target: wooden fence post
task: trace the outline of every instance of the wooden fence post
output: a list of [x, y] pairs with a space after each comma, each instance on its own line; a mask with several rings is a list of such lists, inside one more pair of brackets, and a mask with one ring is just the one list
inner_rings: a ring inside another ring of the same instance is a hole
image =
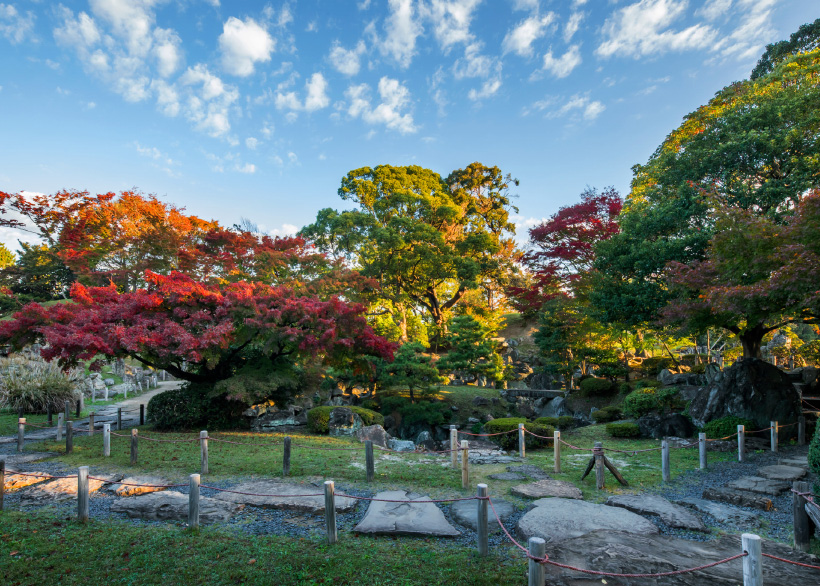
[[482, 483], [477, 485], [477, 494], [478, 498], [477, 505], [477, 545], [479, 555], [484, 556], [489, 555], [488, 534], [489, 536], [488, 525], [488, 486]]
[[707, 450], [706, 433], [699, 433], [698, 439], [699, 449], [699, 466], [701, 470], [705, 470], [707, 467]]
[[557, 429], [554, 433], [554, 473], [561, 473], [561, 433]]
[[117, 411], [117, 431], [121, 431], [122, 429], [122, 408], [118, 406]]
[[201, 479], [199, 474], [191, 474], [189, 477], [189, 500], [188, 523], [189, 528], [194, 529], [199, 528], [200, 516], [200, 483]]
[[462, 488], [469, 488], [469, 464], [468, 455], [469, 457], [468, 441], [464, 439], [461, 443], [461, 461], [462, 483]]
[[805, 416], [801, 415], [798, 418], [798, 445], [802, 446], [806, 444], [806, 421]]
[[75, 418], [79, 418], [84, 407], [84, 394], [81, 392], [75, 404]]
[[17, 448], [17, 452], [19, 453], [23, 452], [26, 418], [18, 418], [18, 427]]
[[738, 454], [738, 461], [742, 463], [745, 459], [745, 425], [738, 425], [737, 428]]
[[201, 457], [201, 474], [209, 474], [208, 459], [208, 434], [207, 430], [200, 431]]
[[89, 436], [94, 436], [95, 412], [91, 412], [89, 415]]
[[777, 421], [771, 421], [771, 452], [778, 452], [778, 435], [779, 427]]
[[49, 402], [47, 405], [47, 424], [50, 428], [53, 424], [53, 420], [51, 404]]
[[743, 558], [743, 581], [744, 586], [763, 586], [762, 573], [762, 555], [761, 540], [759, 536], [752, 534], [744, 533], [742, 536], [742, 550], [749, 554]]
[[545, 582], [545, 569], [543, 565], [531, 558], [543, 559], [546, 554], [546, 543], [544, 539], [537, 537], [530, 537], [528, 541], [528, 547], [530, 558], [528, 562], [528, 586], [544, 586]]
[[64, 423], [64, 416], [62, 412], [57, 414], [57, 425], [55, 433], [55, 441], [62, 441], [62, 430]]
[[73, 422], [67, 420], [66, 427], [66, 455], [73, 453]]
[[70, 417], [70, 403], [67, 399], [67, 401], [65, 401], [65, 406], [64, 413], [65, 421], [68, 422]]
[[145, 424], [145, 406], [144, 404], [140, 404], [140, 424], [141, 426]]
[[525, 439], [524, 424], [519, 422], [518, 427], [518, 433], [519, 455], [522, 459], [525, 457]]
[[670, 451], [668, 442], [665, 438], [662, 442], [662, 447], [661, 451], [662, 455], [662, 480], [665, 482], [669, 482], [671, 479], [670, 462]]
[[366, 474], [366, 482], [373, 482], [375, 473], [374, 466], [374, 459], [373, 444], [371, 440], [366, 440], [365, 443]]
[[291, 439], [288, 435], [284, 438], [283, 451], [283, 477], [287, 477], [290, 473], [291, 457]]
[[0, 458], [0, 511], [4, 510], [3, 509], [4, 491], [5, 475], [5, 458]]
[[136, 465], [138, 461], [138, 428], [132, 428], [131, 433], [130, 456], [130, 461], [131, 465]]
[[110, 437], [111, 439], [110, 430], [110, 424], [103, 424], [103, 457], [110, 457]]
[[325, 497], [325, 512], [327, 539], [329, 545], [335, 544], [337, 540], [337, 526], [336, 521], [335, 498], [334, 481], [324, 481]]
[[802, 481], [794, 481], [792, 490], [796, 491], [792, 494], [793, 500], [792, 505], [793, 515], [794, 548], [803, 552], [809, 552], [809, 543], [812, 533], [809, 518], [805, 508], [806, 499], [798, 493], [806, 493], [810, 491], [810, 486], [808, 482]]
[[596, 487], [600, 490], [604, 488], [605, 484], [605, 470], [603, 445], [602, 442], [595, 442], [594, 445], [593, 451], [596, 479]]
[[451, 460], [451, 464], [454, 469], [458, 469], [458, 445], [457, 430], [455, 425], [450, 425], [450, 440]]
[[80, 466], [78, 473], [78, 489], [77, 493], [78, 497], [78, 520], [82, 523], [88, 522], [89, 516], [89, 489], [88, 476], [89, 466]]

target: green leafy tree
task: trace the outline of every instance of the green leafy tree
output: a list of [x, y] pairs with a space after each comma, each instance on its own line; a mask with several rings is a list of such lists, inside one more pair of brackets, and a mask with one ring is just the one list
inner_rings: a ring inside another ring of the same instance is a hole
[[0, 272], [0, 281], [18, 300], [22, 304], [31, 301], [46, 301], [67, 298], [70, 287], [74, 280], [74, 275], [53, 250], [45, 245], [28, 244], [20, 241], [21, 250], [16, 263], [4, 267]]
[[790, 56], [801, 52], [810, 51], [820, 47], [820, 17], [815, 22], [803, 24], [790, 36], [789, 40], [783, 40], [766, 46], [765, 51], [750, 75], [750, 79], [755, 80], [772, 72], [775, 66]]
[[402, 345], [394, 354], [394, 361], [386, 367], [385, 386], [392, 389], [409, 391], [411, 400], [415, 401], [415, 391], [425, 395], [435, 392], [436, 386], [447, 380], [440, 376], [437, 368], [433, 365], [431, 356], [424, 353], [425, 347], [417, 342], [409, 342]]
[[491, 338], [492, 332], [470, 315], [461, 315], [452, 319], [446, 340], [450, 345], [450, 351], [440, 359], [437, 366], [441, 372], [453, 372], [470, 374], [476, 376], [484, 376], [496, 382], [503, 380], [504, 374], [503, 362], [497, 351], [497, 343]]
[[3, 269], [9, 266], [14, 264], [16, 259], [14, 253], [11, 252], [4, 244], [0, 243], [0, 269]]

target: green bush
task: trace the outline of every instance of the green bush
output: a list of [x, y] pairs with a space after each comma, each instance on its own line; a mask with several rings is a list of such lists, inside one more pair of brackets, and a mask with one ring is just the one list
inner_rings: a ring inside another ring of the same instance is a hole
[[675, 387], [664, 387], [656, 390], [655, 392], [655, 396], [658, 403], [658, 408], [662, 411], [678, 411], [683, 409], [686, 407], [686, 403], [681, 396], [679, 390]]
[[606, 426], [606, 432], [613, 437], [626, 438], [632, 438], [640, 436], [640, 429], [638, 425], [634, 423], [623, 422], [625, 423], [608, 423]]
[[224, 394], [213, 395], [213, 385], [190, 383], [185, 383], [181, 388], [167, 391], [152, 397], [148, 404], [147, 418], [157, 429], [166, 430], [215, 429], [242, 429], [248, 427], [248, 423], [241, 413], [248, 407], [244, 402], [228, 400]]
[[[554, 434], [555, 428], [551, 426], [543, 425], [536, 422], [529, 422], [524, 418], [499, 418], [487, 422], [484, 427], [486, 433], [500, 433], [518, 429], [519, 423], [524, 423], [527, 430], [537, 435], [552, 438]], [[504, 450], [516, 449], [518, 446], [518, 437], [517, 433], [508, 433], [504, 435], [495, 436], [491, 439], [499, 443]], [[543, 447], [549, 445], [550, 441], [525, 433], [525, 447], [530, 448]]]
[[655, 377], [664, 369], [669, 369], [674, 368], [675, 364], [671, 357], [658, 356], [660, 357], [655, 357], [644, 359], [641, 365], [640, 370], [647, 376]]
[[598, 423], [606, 423], [619, 420], [624, 416], [620, 408], [616, 406], [609, 406], [593, 412], [591, 417]]
[[680, 398], [679, 390], [675, 387], [666, 387], [657, 389], [648, 387], [635, 390], [625, 397], [622, 405], [624, 413], [629, 416], [637, 418], [655, 411], [676, 411], [684, 408], [686, 403]]
[[632, 390], [629, 384], [629, 383], [624, 382], [619, 385], [619, 394], [623, 395], [627, 395]]
[[609, 379], [597, 378], [586, 378], [580, 382], [580, 389], [581, 395], [585, 397], [596, 396], [602, 396], [610, 394], [614, 391], [615, 386]]
[[397, 413], [400, 417], [403, 425], [423, 424], [433, 426], [442, 425], [450, 421], [452, 415], [452, 411], [447, 403], [440, 401], [434, 401], [424, 400], [413, 402], [409, 398], [397, 395], [389, 395], [381, 398], [381, 413], [386, 414]]
[[562, 416], [560, 417], [541, 417], [534, 420], [534, 423], [541, 425], [548, 426], [561, 430], [567, 430], [573, 428], [576, 420], [571, 416]]
[[[328, 425], [331, 412], [338, 407], [332, 406], [321, 406], [309, 410], [307, 414], [308, 420], [308, 427], [311, 432], [318, 434], [329, 434], [329, 429]], [[384, 425], [384, 417], [380, 414], [376, 412], [362, 407], [352, 406], [348, 406], [348, 408], [361, 417], [364, 426], [377, 425]]]
[[754, 424], [752, 421], [734, 416], [726, 416], [726, 417], [715, 419], [706, 424], [703, 429], [709, 439], [715, 439], [727, 437], [737, 433], [737, 425], [744, 425], [748, 431], [754, 430]]
[[[816, 477], [820, 477], [820, 423], [815, 428], [815, 432], [809, 446], [808, 457], [808, 462], [810, 469], [815, 475]], [[815, 485], [814, 489], [815, 495], [820, 490], [819, 486]]]
[[661, 382], [655, 379], [642, 379], [635, 384], [635, 389], [638, 390], [648, 388], [658, 388], [662, 386]]

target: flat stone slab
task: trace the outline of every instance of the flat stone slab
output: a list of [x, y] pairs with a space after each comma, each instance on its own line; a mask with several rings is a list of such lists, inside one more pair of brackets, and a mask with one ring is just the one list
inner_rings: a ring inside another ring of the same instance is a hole
[[[4, 478], [4, 489], [6, 492], [10, 492], [48, 480], [48, 478], [46, 477], [31, 476], [27, 474], [6, 474]], [[32, 472], [28, 474], [46, 474], [41, 472]]]
[[731, 505], [699, 498], [685, 498], [677, 501], [675, 503], [690, 507], [702, 513], [707, 514], [715, 518], [718, 522], [731, 524], [743, 528], [753, 525], [757, 527], [760, 523], [759, 516]]
[[495, 474], [489, 476], [489, 478], [496, 480], [511, 481], [525, 480], [527, 477], [521, 474], [513, 472], [504, 472]]
[[[324, 488], [312, 485], [290, 484], [264, 480], [244, 482], [228, 489], [235, 492], [218, 492], [214, 498], [223, 501], [252, 506], [261, 507], [293, 510], [311, 513], [321, 513], [325, 511]], [[344, 493], [337, 491], [335, 495], [335, 507], [337, 511], [347, 512], [354, 509], [357, 501], [344, 495]], [[306, 497], [301, 495], [320, 495]], [[252, 493], [250, 494], [235, 494], [237, 493]]]
[[758, 469], [758, 474], [763, 477], [771, 480], [792, 482], [804, 478], [808, 471], [802, 467], [792, 466], [780, 464], [762, 467]]
[[[71, 478], [64, 478], [38, 484], [25, 492], [21, 497], [21, 504], [26, 505], [41, 505], [50, 502], [58, 502], [77, 498], [77, 477]], [[96, 492], [109, 483], [120, 481], [123, 475], [92, 475], [103, 480], [88, 479], [89, 490], [89, 494]]]
[[399, 503], [372, 501], [362, 521], [353, 530], [360, 533], [410, 535], [457, 536], [461, 533], [447, 521], [442, 512], [428, 496], [399, 490], [379, 492], [374, 498], [378, 499], [407, 501]]
[[532, 537], [540, 537], [551, 543], [563, 541], [583, 536], [595, 531], [617, 531], [647, 535], [659, 534], [658, 528], [644, 517], [621, 508], [585, 502], [581, 500], [558, 498], [547, 498], [535, 501], [533, 509], [525, 514], [518, 522], [517, 529], [520, 535], [525, 539]]
[[[21, 464], [35, 462], [57, 456], [59, 454], [52, 452], [27, 452], [20, 454], [10, 454], [0, 455], [0, 460], [4, 460], [6, 463], [6, 468], [13, 468]], [[16, 438], [14, 440], [16, 443]]]
[[518, 466], [508, 466], [506, 471], [521, 474], [535, 480], [539, 480], [550, 479], [551, 477], [539, 467], [529, 464], [525, 464]]
[[517, 496], [540, 499], [546, 497], [555, 497], [573, 499], [583, 499], [582, 492], [573, 483], [551, 479], [546, 479], [527, 484], [518, 485], [511, 488], [511, 493]]
[[628, 494], [610, 496], [605, 503], [609, 506], [620, 507], [638, 514], [658, 516], [669, 527], [695, 531], [708, 532], [707, 528], [699, 518], [689, 510], [679, 505], [674, 504], [660, 496], [652, 494], [642, 494], [638, 495]]
[[[121, 480], [122, 484], [116, 484], [111, 486], [111, 490], [118, 496], [122, 497], [135, 496], [166, 490], [160, 486], [172, 484], [166, 479], [153, 476], [137, 476], [135, 477], [127, 477]], [[133, 485], [150, 485], [148, 486], [131, 486]]]
[[769, 497], [748, 491], [737, 490], [721, 487], [710, 487], [703, 490], [702, 498], [727, 503], [734, 505], [752, 508], [756, 508], [764, 511], [768, 511], [772, 508], [773, 504]]
[[808, 468], [808, 463], [807, 456], [795, 456], [788, 458], [782, 459], [778, 462], [783, 465], [800, 467], [804, 468]]
[[[450, 514], [453, 520], [458, 524], [476, 531], [478, 526], [478, 501], [460, 501], [453, 503], [450, 507]], [[504, 523], [509, 517], [514, 514], [515, 508], [512, 504], [506, 501], [493, 499], [492, 501], [495, 511]], [[497, 533], [502, 531], [495, 514], [488, 503], [488, 511], [487, 515], [488, 521], [488, 529], [490, 533]]]
[[478, 465], [491, 464], [506, 464], [516, 462], [520, 462], [521, 458], [506, 455], [504, 452], [494, 451], [489, 452], [481, 450], [477, 451], [469, 450], [468, 455], [469, 463]]
[[773, 480], [757, 476], [745, 476], [737, 479], [728, 483], [727, 486], [734, 489], [754, 492], [760, 494], [777, 496], [790, 489], [790, 484], [782, 481]]
[[[176, 491], [166, 490], [118, 500], [111, 504], [110, 511], [118, 513], [124, 513], [130, 518], [158, 521], [187, 521], [188, 515], [189, 496]], [[240, 504], [227, 502], [211, 498], [200, 497], [200, 523], [205, 524], [221, 521], [227, 521], [234, 514], [244, 507]]]

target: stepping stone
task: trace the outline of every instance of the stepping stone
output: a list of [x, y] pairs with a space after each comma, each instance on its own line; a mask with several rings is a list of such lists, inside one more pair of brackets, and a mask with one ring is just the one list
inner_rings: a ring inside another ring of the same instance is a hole
[[762, 467], [758, 469], [758, 473], [763, 477], [771, 480], [792, 482], [801, 479], [806, 476], [807, 472], [805, 468], [793, 466], [783, 465], [781, 464]]
[[643, 515], [657, 515], [669, 527], [695, 531], [708, 532], [707, 528], [698, 517], [682, 506], [676, 505], [661, 496], [650, 494], [623, 494], [609, 497], [605, 503], [609, 506], [619, 507]]
[[484, 451], [474, 452], [470, 451], [468, 458], [470, 463], [478, 465], [489, 464], [506, 464], [516, 462], [520, 462], [521, 458], [506, 455], [500, 452], [482, 452]]
[[790, 489], [789, 483], [756, 476], [746, 476], [728, 483], [727, 487], [739, 490], [754, 492], [760, 494], [777, 496]]
[[[18, 474], [12, 474], [10, 475], [6, 475], [4, 479], [4, 489], [7, 493], [13, 491], [42, 482], [49, 480], [47, 477], [40, 477]], [[31, 474], [46, 474], [41, 472], [31, 472]]]
[[798, 456], [780, 460], [779, 463], [783, 465], [799, 467], [807, 469], [808, 467], [808, 463], [807, 456], [801, 457]]
[[[113, 503], [110, 508], [111, 512], [123, 513], [132, 518], [154, 521], [188, 521], [189, 496], [176, 491], [166, 490], [118, 500]], [[207, 524], [219, 521], [227, 521], [234, 514], [243, 508], [244, 505], [222, 501], [216, 499], [200, 497], [200, 523]]]
[[[229, 490], [244, 493], [253, 493], [248, 495], [231, 492], [218, 492], [213, 498], [223, 501], [245, 505], [261, 507], [293, 510], [311, 513], [323, 513], [325, 509], [324, 494], [324, 488], [309, 484], [305, 485], [283, 483], [271, 481], [262, 480], [246, 482], [232, 487]], [[357, 501], [337, 491], [335, 495], [335, 509], [340, 512], [348, 512], [354, 509]], [[308, 494], [318, 494], [319, 496], [302, 497]], [[251, 496], [253, 495], [277, 495], [275, 496]]]
[[[460, 501], [453, 503], [450, 507], [450, 514], [453, 520], [458, 524], [476, 531], [478, 527], [478, 501]], [[498, 516], [504, 522], [515, 513], [515, 507], [510, 503], [506, 501], [493, 499], [492, 503]], [[490, 533], [496, 533], [501, 532], [501, 528], [495, 515], [492, 508], [488, 505], [488, 529]]]
[[[21, 464], [35, 462], [57, 456], [59, 454], [52, 452], [28, 452], [21, 454], [8, 454], [0, 456], [0, 459], [5, 461], [7, 469], [13, 469]], [[13, 439], [16, 443], [16, 438]]]
[[[26, 505], [39, 505], [48, 504], [48, 502], [58, 502], [77, 498], [77, 478], [64, 478], [51, 481], [47, 483], [37, 485], [24, 493], [21, 498], [21, 504]], [[109, 483], [120, 481], [123, 475], [95, 475], [95, 478], [102, 478], [106, 481], [90, 479], [88, 480], [89, 490], [89, 494], [93, 494]]]
[[529, 464], [525, 464], [518, 466], [508, 466], [506, 471], [515, 473], [522, 474], [535, 480], [541, 480], [550, 479], [551, 477], [539, 467]]
[[504, 472], [503, 473], [493, 474], [488, 477], [495, 480], [512, 481], [523, 480], [527, 478], [527, 477], [521, 474], [513, 472]]
[[354, 528], [355, 532], [362, 533], [408, 535], [457, 536], [461, 533], [447, 521], [442, 512], [428, 496], [399, 490], [379, 492], [374, 498], [379, 499], [405, 501], [400, 503], [372, 501], [362, 521]]
[[132, 485], [166, 485], [171, 484], [167, 479], [151, 476], [137, 476], [124, 478], [121, 482], [127, 484], [117, 484], [110, 487], [114, 494], [120, 497], [136, 496], [155, 492], [165, 490], [165, 488], [159, 488], [155, 486], [129, 486]]
[[772, 502], [770, 498], [748, 491], [735, 490], [727, 488], [707, 488], [702, 492], [702, 497], [706, 499], [728, 503], [734, 505], [751, 508], [756, 508], [765, 511], [771, 510], [772, 506]]
[[535, 501], [533, 509], [525, 514], [518, 522], [517, 527], [519, 534], [525, 539], [532, 537], [540, 537], [551, 543], [562, 541], [583, 536], [595, 531], [613, 532], [614, 531], [650, 535], [659, 533], [658, 527], [641, 516], [621, 508], [591, 503], [579, 500], [559, 498], [547, 498]]
[[528, 484], [518, 485], [511, 488], [511, 493], [517, 496], [532, 498], [555, 497], [573, 499], [583, 499], [582, 492], [573, 484], [569, 482], [547, 479]]
[[686, 498], [676, 501], [676, 503], [693, 508], [702, 513], [707, 514], [715, 518], [718, 522], [727, 523], [744, 528], [751, 525], [757, 526], [760, 522], [760, 518], [756, 515], [731, 505], [721, 503], [704, 499], [694, 498]]

